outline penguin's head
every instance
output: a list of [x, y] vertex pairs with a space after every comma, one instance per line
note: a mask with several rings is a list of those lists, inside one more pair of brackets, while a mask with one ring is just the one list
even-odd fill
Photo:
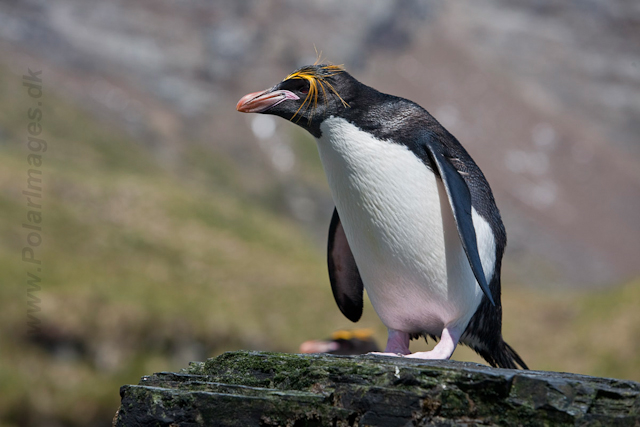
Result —
[[321, 64], [305, 66], [288, 75], [284, 80], [267, 90], [248, 94], [241, 98], [236, 107], [238, 111], [248, 113], [259, 113], [276, 115], [293, 122], [304, 128], [314, 135], [319, 136], [319, 127], [323, 120], [330, 116], [337, 116], [350, 107], [348, 100], [353, 98], [353, 94], [357, 81], [346, 72], [341, 66]]

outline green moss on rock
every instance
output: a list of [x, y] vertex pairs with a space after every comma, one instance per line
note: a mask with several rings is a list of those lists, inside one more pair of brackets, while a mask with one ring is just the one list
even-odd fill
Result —
[[128, 385], [121, 388], [122, 403], [114, 422], [115, 426], [355, 426], [457, 425], [464, 424], [541, 426], [546, 425], [572, 426], [577, 425], [640, 425], [640, 383], [559, 373], [497, 369], [475, 364], [449, 361], [420, 361], [411, 359], [365, 356], [302, 355], [241, 351], [226, 353], [203, 363], [195, 363], [178, 373], [160, 373], [143, 377], [138, 385]]

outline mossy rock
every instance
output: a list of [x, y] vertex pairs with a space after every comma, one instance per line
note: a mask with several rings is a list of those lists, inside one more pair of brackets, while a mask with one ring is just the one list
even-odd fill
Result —
[[640, 383], [563, 373], [498, 369], [476, 364], [451, 361], [427, 361], [366, 355], [359, 356], [303, 355], [240, 351], [226, 353], [206, 361], [194, 363], [179, 373], [160, 373], [143, 377], [138, 385], [126, 385], [121, 388], [121, 405], [113, 425], [126, 427], [145, 426], [405, 426], [501, 425], [544, 426], [549, 425], [640, 426]]

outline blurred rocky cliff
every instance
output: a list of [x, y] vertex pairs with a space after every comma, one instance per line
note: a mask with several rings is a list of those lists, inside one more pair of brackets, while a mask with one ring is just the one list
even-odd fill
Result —
[[72, 100], [115, 127], [127, 129], [164, 166], [204, 180], [216, 174], [185, 154], [185, 147], [195, 145], [242, 172], [232, 188], [262, 202], [276, 212], [296, 218], [322, 241], [333, 204], [313, 156], [313, 141], [291, 125], [262, 116], [248, 117], [235, 112], [235, 102], [245, 93], [270, 87], [297, 66], [317, 60], [314, 48], [328, 61], [342, 64], [360, 80], [380, 90], [410, 98], [425, 107], [461, 141], [483, 169], [493, 187], [508, 230], [507, 278], [525, 283], [591, 286], [617, 282], [640, 274], [640, 3], [621, 0], [584, 0], [560, 3], [548, 0], [534, 2], [490, 0], [457, 2], [405, 0], [351, 1], [156, 1], [4, 0], [0, 2], [0, 62], [19, 76], [29, 67], [45, 69], [49, 88]]

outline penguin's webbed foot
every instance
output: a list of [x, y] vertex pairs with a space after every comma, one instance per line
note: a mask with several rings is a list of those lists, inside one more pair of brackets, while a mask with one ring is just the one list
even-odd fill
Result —
[[446, 360], [450, 358], [456, 348], [460, 335], [455, 328], [444, 327], [440, 340], [436, 346], [430, 351], [414, 353], [404, 356], [410, 358], [436, 360]]
[[381, 352], [370, 352], [366, 354], [369, 355], [379, 356], [398, 357], [402, 357], [406, 355], [401, 353]]
[[409, 348], [410, 334], [405, 332], [389, 329], [387, 345], [384, 352], [375, 352], [367, 354], [395, 357], [404, 357], [420, 359], [439, 360], [445, 360], [450, 358], [454, 351], [458, 343], [461, 334], [456, 327], [445, 327], [442, 332], [441, 337], [437, 345], [431, 351], [423, 352], [419, 352], [411, 354]]
[[405, 357], [409, 358], [429, 360], [448, 360], [452, 355], [445, 352], [437, 351], [434, 347], [434, 350], [422, 352], [418, 352], [407, 355]]
[[409, 346], [410, 338], [410, 334], [408, 333], [388, 328], [388, 339], [386, 347], [384, 352], [378, 354], [381, 355], [392, 356], [405, 355], [410, 354]]

